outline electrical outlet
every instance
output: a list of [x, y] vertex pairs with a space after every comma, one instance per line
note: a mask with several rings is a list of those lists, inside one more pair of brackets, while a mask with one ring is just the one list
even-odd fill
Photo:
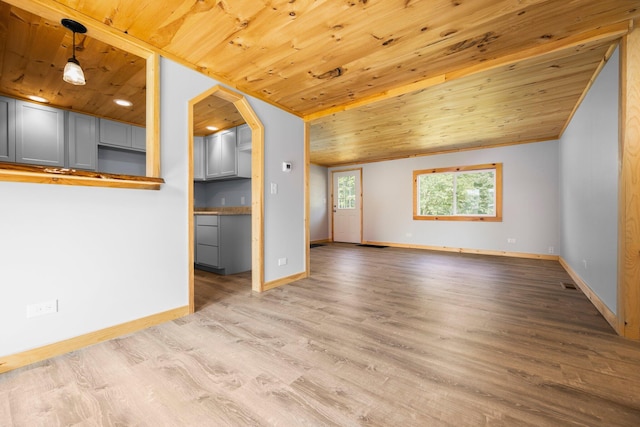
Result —
[[245, 205], [245, 197], [243, 196], [241, 196], [240, 203], [241, 205]]
[[221, 205], [224, 206], [225, 206], [225, 202], [226, 203], [224, 196], [222, 199], [221, 197]]
[[516, 238], [507, 238], [507, 243], [511, 244], [515, 244], [516, 242]]
[[270, 190], [271, 194], [275, 194], [274, 195], [278, 193], [278, 187], [277, 183], [272, 183], [274, 182], [270, 183]]
[[585, 259], [582, 260], [584, 267], [584, 269], [587, 269], [587, 260]]
[[285, 257], [281, 258], [279, 258], [278, 261], [278, 266], [282, 266], [287, 264], [287, 258]]
[[548, 253], [550, 254], [554, 254], [555, 252], [554, 246], [549, 246], [548, 249]]
[[26, 308], [27, 313], [26, 314], [27, 318], [31, 318], [48, 314], [55, 313], [58, 311], [58, 304], [57, 300], [52, 300], [50, 301], [28, 305]]

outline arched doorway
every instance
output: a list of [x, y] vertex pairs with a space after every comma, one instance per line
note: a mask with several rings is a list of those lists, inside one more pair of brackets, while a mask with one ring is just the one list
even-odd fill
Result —
[[[205, 101], [211, 97], [226, 101], [234, 106], [246, 124], [251, 128], [252, 140], [251, 171], [251, 193], [252, 261], [252, 290], [259, 292], [264, 291], [264, 270], [263, 253], [264, 223], [263, 219], [264, 171], [264, 127], [244, 96], [221, 86], [217, 85], [189, 101], [189, 147], [188, 151], [189, 159], [193, 159], [194, 139], [193, 133], [194, 123], [197, 119], [194, 113], [198, 104]], [[194, 237], [193, 227], [194, 215], [193, 209], [194, 203], [193, 185], [189, 185], [189, 269], [190, 273], [189, 298], [189, 305], [191, 314], [195, 311], [194, 298], [194, 253], [193, 249]], [[190, 162], [189, 171], [189, 182], [193, 182], [194, 173], [193, 168], [193, 162]]]

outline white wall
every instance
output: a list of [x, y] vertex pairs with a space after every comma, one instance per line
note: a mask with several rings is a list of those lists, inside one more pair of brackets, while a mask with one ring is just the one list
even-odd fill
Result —
[[[166, 182], [159, 191], [82, 187], [0, 182], [1, 205], [0, 222], [3, 226], [0, 249], [0, 355], [9, 355], [188, 304], [188, 185], [188, 166], [191, 161], [187, 154], [187, 101], [215, 85], [216, 81], [166, 59], [161, 60], [161, 173]], [[265, 223], [269, 230], [265, 241], [270, 281], [285, 276], [290, 271], [304, 271], [303, 188], [302, 170], [303, 148], [303, 125], [300, 119], [255, 99], [249, 99], [266, 128], [266, 179], [280, 182], [283, 191], [276, 196], [265, 196]], [[26, 320], [26, 305], [58, 298], [59, 313]], [[287, 177], [281, 176], [278, 162], [284, 156], [298, 167]], [[273, 269], [273, 259], [278, 256], [288, 256], [287, 268]]]
[[[265, 231], [264, 260], [265, 283], [285, 277], [304, 272], [306, 268], [305, 226], [304, 183], [304, 121], [299, 118], [254, 98], [247, 98], [250, 104], [265, 126], [264, 166], [265, 170], [264, 177], [264, 227]], [[288, 173], [281, 170], [284, 161], [292, 163], [292, 168]], [[278, 190], [274, 195], [271, 191], [271, 184], [275, 184]], [[286, 264], [279, 266], [278, 260], [286, 257]]]
[[[560, 251], [558, 209], [558, 141], [544, 142], [429, 156], [373, 163], [348, 167], [363, 167], [363, 240], [373, 242], [393, 243], [540, 254], [547, 254], [551, 246], [556, 254]], [[413, 170], [491, 163], [503, 162], [503, 222], [432, 221], [412, 220], [413, 201]], [[507, 238], [516, 238], [516, 244], [507, 244]]]
[[617, 308], [617, 228], [618, 206], [618, 116], [619, 59], [617, 49], [598, 77], [561, 138], [560, 147], [561, 209], [563, 258], [604, 303], [615, 313]]
[[311, 164], [309, 177], [310, 205], [310, 241], [326, 240], [330, 238], [329, 227], [329, 208], [328, 201], [329, 197], [328, 188], [328, 175], [327, 168], [319, 165]]

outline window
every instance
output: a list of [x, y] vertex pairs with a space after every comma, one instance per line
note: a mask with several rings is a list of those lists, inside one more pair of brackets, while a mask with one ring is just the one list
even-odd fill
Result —
[[355, 176], [351, 175], [352, 176], [342, 176], [338, 177], [338, 209], [356, 209], [355, 203], [356, 199], [355, 188]]
[[474, 221], [502, 221], [502, 163], [423, 170], [418, 170], [413, 172], [414, 210], [414, 220], [451, 220]]

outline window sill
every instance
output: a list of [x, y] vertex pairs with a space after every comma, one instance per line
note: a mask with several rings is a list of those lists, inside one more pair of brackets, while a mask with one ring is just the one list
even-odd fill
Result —
[[414, 215], [412, 219], [417, 220], [443, 221], [465, 221], [488, 222], [502, 222], [502, 217], [490, 216], [422, 216]]
[[160, 178], [136, 176], [112, 174], [64, 168], [18, 164], [0, 162], [0, 181], [20, 182], [50, 184], [102, 187], [159, 190], [162, 183], [164, 183], [164, 179]]

